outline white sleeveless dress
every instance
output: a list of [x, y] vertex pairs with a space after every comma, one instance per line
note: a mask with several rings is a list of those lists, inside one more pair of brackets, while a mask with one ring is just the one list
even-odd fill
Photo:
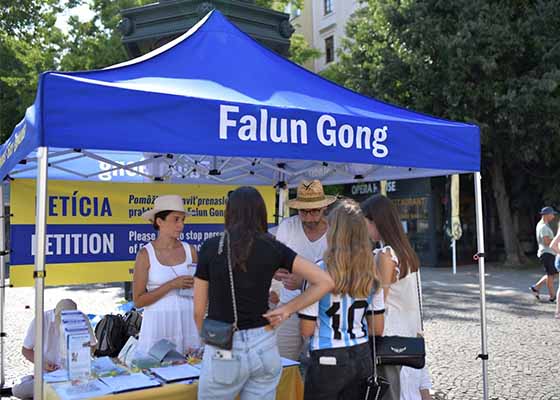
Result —
[[[420, 287], [420, 296], [421, 294], [421, 286], [420, 271], [416, 272], [411, 272], [405, 277], [390, 285], [389, 293], [385, 301], [384, 328], [383, 336], [393, 336], [416, 337], [418, 333], [422, 333], [418, 287]], [[400, 374], [400, 396], [388, 396], [388, 398], [401, 398], [399, 400], [420, 399], [420, 387], [424, 388], [431, 387], [431, 381], [427, 365], [422, 370], [417, 371], [407, 367], [402, 367]], [[391, 246], [386, 246], [381, 249], [374, 249], [375, 256], [381, 252], [390, 254], [393, 261], [399, 266], [399, 260]]]
[[[196, 350], [201, 346], [198, 332], [194, 320], [193, 298], [179, 296], [177, 289], [173, 289], [156, 302], [144, 308], [142, 324], [137, 348], [138, 352], [147, 353], [156, 342], [162, 339], [166, 339], [176, 344], [178, 352], [185, 354], [190, 350]], [[186, 256], [184, 263], [173, 266], [164, 266], [158, 260], [151, 242], [144, 247], [148, 253], [150, 265], [147, 286], [147, 292], [152, 291], [178, 276], [187, 275], [187, 265], [192, 263], [192, 257], [190, 248], [188, 244], [182, 243]]]
[[[417, 283], [418, 272], [411, 272], [405, 277], [394, 282], [390, 287], [389, 294], [385, 300], [384, 329], [384, 336], [395, 336], [416, 337], [421, 330], [419, 301]], [[393, 261], [399, 266], [399, 261], [391, 246], [386, 246], [381, 249], [374, 249], [375, 256], [381, 252], [390, 254]]]

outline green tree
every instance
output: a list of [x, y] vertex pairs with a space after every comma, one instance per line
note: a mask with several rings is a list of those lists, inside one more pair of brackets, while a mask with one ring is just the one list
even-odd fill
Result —
[[[61, 63], [61, 70], [80, 70], [102, 68], [126, 60], [127, 56], [121, 41], [121, 35], [117, 28], [120, 21], [120, 10], [150, 4], [155, 0], [94, 0], [90, 3], [90, 7], [94, 12], [94, 17], [91, 21], [81, 22], [75, 17], [70, 19], [69, 24], [71, 28], [69, 32], [68, 50]], [[301, 64], [320, 55], [319, 51], [310, 47], [301, 34], [293, 34], [291, 40], [290, 58], [295, 62]], [[300, 0], [256, 0], [257, 5], [283, 12], [289, 4], [300, 9], [304, 3]]]
[[325, 75], [359, 92], [420, 111], [445, 118], [476, 123], [481, 129], [484, 172], [490, 176], [506, 252], [506, 264], [518, 264], [525, 259], [513, 224], [510, 182], [516, 182], [520, 167], [552, 165], [560, 149], [560, 100], [558, 83], [560, 79], [560, 3], [552, 1], [506, 0], [489, 2], [484, 0], [424, 1], [370, 0], [354, 15], [347, 28], [347, 40], [343, 43], [339, 62]]
[[56, 0], [23, 0], [0, 7], [0, 140], [3, 141], [9, 137], [14, 126], [23, 117], [25, 110], [34, 100], [38, 76], [43, 71], [56, 69], [60, 53], [65, 45], [64, 35], [55, 25], [57, 16], [63, 8], [63, 2]]
[[89, 3], [94, 15], [90, 21], [81, 21], [74, 16], [69, 19], [68, 45], [65, 55], [62, 59], [60, 68], [67, 71], [78, 70], [86, 70], [103, 68], [127, 60], [128, 58], [121, 40], [122, 36], [117, 29], [121, 19], [120, 10], [140, 6], [155, 2], [152, 0], [94, 0]]
[[[0, 7], [0, 138], [3, 142], [10, 134], [15, 125], [23, 116], [27, 107], [33, 103], [39, 74], [48, 70], [87, 70], [101, 68], [127, 60], [127, 56], [118, 27], [121, 18], [119, 10], [140, 6], [154, 2], [154, 0], [22, 0], [5, 7]], [[69, 29], [67, 33], [61, 32], [55, 25], [57, 17], [61, 12], [87, 3], [95, 16], [89, 21], [81, 21], [73, 15], [68, 21]], [[319, 52], [309, 47], [301, 35], [294, 34], [292, 40], [291, 59], [301, 64], [310, 59], [318, 56]], [[290, 3], [295, 7], [302, 7], [302, 0], [258, 0], [255, 4], [281, 11]]]

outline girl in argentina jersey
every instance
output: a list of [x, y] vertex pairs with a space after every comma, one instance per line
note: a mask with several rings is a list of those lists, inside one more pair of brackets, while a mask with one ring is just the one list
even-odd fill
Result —
[[363, 399], [366, 388], [366, 380], [372, 373], [372, 358], [368, 340], [368, 334], [382, 334], [384, 305], [382, 291], [376, 291], [378, 284], [366, 223], [358, 204], [351, 200], [344, 200], [328, 215], [327, 250], [318, 265], [330, 275], [335, 283], [335, 289], [310, 306], [299, 312], [302, 336], [310, 337], [310, 364], [305, 377], [304, 398], [308, 400], [345, 399]]

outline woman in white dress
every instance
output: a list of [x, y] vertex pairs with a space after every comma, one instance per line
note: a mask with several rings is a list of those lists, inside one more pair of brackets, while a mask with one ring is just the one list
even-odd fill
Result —
[[154, 344], [162, 339], [167, 339], [176, 345], [176, 350], [183, 354], [197, 350], [200, 346], [199, 336], [194, 321], [192, 292], [194, 268], [197, 258], [196, 250], [190, 245], [179, 240], [184, 227], [185, 213], [182, 198], [177, 195], [166, 195], [156, 198], [153, 209], [143, 213], [143, 218], [151, 222], [158, 233], [157, 239], [144, 246], [137, 254], [133, 279], [133, 300], [137, 308], [144, 308], [143, 319], [137, 348], [138, 352], [147, 353]]
[[[385, 297], [385, 315], [384, 336], [396, 336], [415, 337], [423, 334], [422, 330], [419, 292], [420, 282], [419, 270], [420, 264], [419, 259], [412, 247], [403, 229], [396, 206], [387, 197], [380, 195], [374, 195], [365, 200], [361, 205], [362, 210], [366, 218], [370, 237], [373, 242], [380, 244], [380, 248], [374, 250], [376, 266], [380, 275]], [[419, 399], [420, 391], [409, 393], [407, 388], [420, 386], [420, 382], [400, 382], [407, 379], [421, 379], [425, 382], [429, 377], [427, 367], [422, 370], [422, 374], [410, 374], [406, 372], [401, 374], [401, 366], [382, 366], [379, 370], [381, 375], [390, 381], [391, 387], [383, 398], [387, 400]]]

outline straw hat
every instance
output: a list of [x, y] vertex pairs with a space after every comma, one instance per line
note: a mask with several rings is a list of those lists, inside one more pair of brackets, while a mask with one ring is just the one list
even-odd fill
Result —
[[296, 209], [314, 209], [326, 207], [336, 201], [336, 197], [325, 195], [323, 187], [319, 180], [310, 181], [302, 181], [297, 188], [297, 198], [287, 201], [288, 207]]
[[153, 223], [156, 214], [163, 211], [174, 211], [181, 212], [185, 213], [182, 197], [178, 195], [164, 195], [157, 198], [154, 203], [154, 208], [150, 210], [143, 213], [141, 217], [148, 221]]

